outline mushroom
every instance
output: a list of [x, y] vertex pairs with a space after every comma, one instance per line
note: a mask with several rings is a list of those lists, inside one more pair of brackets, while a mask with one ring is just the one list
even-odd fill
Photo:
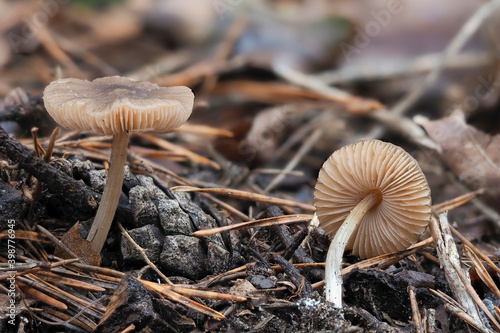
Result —
[[185, 123], [191, 114], [194, 101], [194, 95], [188, 87], [181, 86], [173, 87], [161, 87], [149, 82], [139, 82], [117, 76], [94, 79], [92, 82], [73, 78], [61, 79], [52, 82], [45, 88], [43, 98], [46, 109], [58, 124], [68, 129], [92, 131], [99, 135], [113, 135], [110, 162], [110, 167], [107, 180], [99, 207], [87, 238], [94, 250], [99, 253], [103, 246], [112, 222], [118, 203], [122, 188], [129, 136], [133, 132], [151, 132], [164, 133], [169, 132]]
[[336, 308], [342, 308], [342, 283], [341, 262], [345, 249], [352, 250], [353, 254], [363, 258], [371, 257], [394, 251], [399, 251], [407, 248], [416, 242], [427, 226], [431, 216], [431, 202], [430, 191], [427, 181], [416, 160], [401, 148], [392, 144], [376, 140], [365, 140], [341, 148], [333, 153], [320, 170], [315, 191], [315, 199], [316, 213], [322, 227], [329, 236], [334, 236], [329, 248], [325, 264], [325, 278], [326, 300], [332, 302]]

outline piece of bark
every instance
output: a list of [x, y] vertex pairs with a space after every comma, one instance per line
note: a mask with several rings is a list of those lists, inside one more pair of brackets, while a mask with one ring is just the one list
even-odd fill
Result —
[[97, 207], [97, 202], [92, 192], [86, 187], [84, 183], [73, 179], [60, 171], [56, 168], [42, 160], [26, 147], [12, 137], [0, 126], [0, 154], [8, 158], [34, 176], [43, 183], [46, 188], [52, 193], [64, 199], [67, 203], [83, 212], [93, 212]]
[[366, 332], [375, 332], [380, 333], [399, 332], [401, 331], [391, 326], [385, 322], [379, 320], [367, 311], [361, 308], [353, 307], [346, 307], [344, 310], [344, 314], [345, 318], [352, 322], [360, 323], [358, 325], [364, 328]]
[[22, 192], [16, 189], [5, 183], [0, 179], [0, 230], [3, 230], [7, 229], [7, 224], [9, 220], [13, 220], [17, 221], [26, 209], [29, 202], [27, 198], [23, 196]]
[[[465, 312], [473, 318], [477, 322], [481, 322], [478, 310], [472, 298], [469, 294], [465, 286], [461, 280], [455, 267], [460, 267], [461, 263], [459, 254], [448, 224], [448, 220], [445, 212], [439, 216], [440, 226], [434, 217], [432, 217], [429, 226], [433, 238], [435, 243], [440, 264], [445, 274], [449, 286], [456, 301], [464, 308]], [[453, 262], [457, 263], [454, 266]]]
[[[288, 231], [287, 227], [283, 225], [277, 225], [272, 227], [272, 231], [277, 235], [284, 246], [288, 249], [294, 244], [295, 239], [292, 234]], [[299, 246], [293, 253], [292, 257], [295, 263], [314, 263], [315, 261], [307, 254], [303, 248]], [[315, 281], [320, 281], [324, 279], [324, 270], [317, 268], [313, 268], [309, 269], [306, 269], [307, 274]], [[283, 215], [283, 211], [277, 206], [270, 206], [265, 212], [263, 217], [275, 217]]]
[[[272, 227], [272, 229], [278, 236], [283, 244], [284, 244], [285, 248], [289, 248], [293, 243], [295, 238], [291, 234], [284, 225], [277, 225]], [[314, 260], [307, 254], [303, 248], [299, 247], [294, 252], [292, 257], [295, 263], [314, 263]], [[307, 270], [308, 274], [313, 280], [320, 281], [324, 279], [324, 270], [319, 268], [312, 268]]]
[[290, 245], [285, 251], [284, 255], [283, 256], [286, 260], [290, 260], [293, 255], [299, 247], [307, 235], [308, 235], [309, 229], [305, 228], [305, 229], [300, 230], [297, 235], [293, 238], [293, 242]]
[[294, 283], [300, 295], [300, 297], [305, 298], [309, 296], [313, 292], [312, 287], [310, 283], [299, 271], [295, 266], [278, 254], [273, 256], [274, 261], [283, 268], [284, 272], [288, 275], [292, 283]]
[[153, 305], [155, 314], [151, 322], [148, 327], [150, 328], [152, 332], [190, 332], [196, 329], [196, 324], [191, 318], [184, 316], [181, 312], [185, 313], [187, 311], [182, 306], [182, 305], [174, 303], [165, 298], [153, 298]]
[[394, 319], [405, 322], [409, 319], [411, 314], [410, 301], [407, 290], [408, 286], [412, 286], [416, 288], [416, 294], [418, 299], [429, 307], [437, 307], [441, 302], [438, 298], [429, 293], [428, 288], [434, 288], [434, 276], [425, 273], [403, 269], [397, 272], [393, 273], [376, 269], [359, 270], [355, 269], [344, 276], [345, 295], [344, 299], [347, 304], [354, 306], [361, 307], [366, 309], [380, 320], [384, 320], [384, 315]]
[[104, 315], [100, 321], [94, 332], [99, 333], [106, 333], [119, 332], [123, 330], [127, 327], [133, 324], [138, 332], [147, 325], [153, 317], [154, 313], [151, 297], [144, 286], [134, 278], [127, 275], [122, 279], [111, 300]]
[[57, 125], [50, 115], [45, 110], [41, 96], [32, 96], [23, 89], [18, 87], [8, 92], [3, 101], [4, 103], [4, 109], [0, 111], [0, 122], [5, 122], [9, 121], [16, 122], [23, 130], [28, 131], [34, 127], [38, 127], [40, 131], [38, 135], [43, 136], [49, 135]]

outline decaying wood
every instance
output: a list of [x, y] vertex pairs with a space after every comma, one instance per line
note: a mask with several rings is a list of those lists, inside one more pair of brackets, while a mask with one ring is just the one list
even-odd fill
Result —
[[[444, 213], [439, 216], [439, 225], [434, 217], [431, 218], [430, 227], [431, 233], [434, 239], [440, 264], [445, 273], [446, 278], [452, 292], [459, 304], [463, 307], [465, 312], [471, 317], [475, 323], [482, 323], [482, 319], [477, 309], [473, 297], [469, 294], [470, 289], [467, 286], [463, 278], [465, 275], [461, 267], [460, 257], [457, 248], [450, 230], [447, 218], [447, 214]], [[488, 331], [483, 322], [482, 326], [482, 330]]]
[[35, 155], [35, 154], [12, 137], [0, 126], [0, 142], [3, 142], [0, 146], [0, 154], [10, 159], [45, 184], [50, 191], [64, 199], [71, 205], [84, 212], [93, 212], [97, 207], [97, 203], [92, 192], [81, 182], [77, 181], [61, 172]]
[[[442, 117], [454, 102], [465, 108], [472, 97], [477, 100], [477, 108], [466, 110], [468, 133], [449, 132], [454, 144], [477, 130], [490, 134], [499, 128], [487, 118], [496, 119], [500, 75], [494, 63], [475, 41], [467, 54], [458, 52], [484, 22], [486, 41], [495, 46], [498, 39], [485, 21], [500, 4], [497, 0], [475, 6], [473, 13], [441, 54], [427, 54], [419, 58], [394, 51], [382, 67], [378, 61], [368, 61], [374, 41], [356, 51], [366, 52], [363, 57], [349, 60], [343, 49], [347, 42], [358, 42], [363, 31], [344, 26], [359, 23], [351, 18], [339, 16], [343, 22], [328, 22], [328, 41], [337, 40], [327, 52], [314, 46], [324, 44], [318, 6], [296, 23], [292, 16], [308, 6], [280, 0], [256, 6], [247, 2], [242, 11], [228, 4], [216, 23], [205, 8], [187, 12], [195, 21], [214, 24], [210, 36], [201, 38], [192, 22], [183, 18], [181, 2], [175, 13], [175, 30], [157, 26], [149, 16], [162, 17], [160, 1], [134, 6], [127, 2], [98, 11], [89, 4], [85, 14], [69, 5], [43, 7], [65, 15], [49, 13], [45, 27], [36, 27], [26, 19], [41, 14], [40, 7], [9, 1], [5, 8], [12, 10], [8, 20], [0, 23], [6, 39], [25, 28], [37, 28], [19, 51], [0, 47], [0, 67], [5, 66], [5, 52], [11, 57], [0, 93], [6, 97], [0, 111], [0, 121], [16, 122], [5, 125], [18, 139], [0, 128], [0, 243], [12, 239], [4, 221], [15, 220], [16, 263], [11, 266], [9, 253], [0, 245], [0, 317], [4, 318], [11, 267], [16, 271], [17, 332], [61, 330], [81, 332], [187, 332], [196, 331], [225, 332], [398, 331], [435, 332], [474, 329], [485, 333], [500, 332], [498, 261], [495, 255], [500, 217], [496, 203], [477, 198], [489, 191], [461, 189], [466, 174], [451, 167], [457, 161], [442, 158], [450, 173], [427, 154], [447, 150], [438, 138], [421, 128], [423, 118], [403, 115], [416, 110], [429, 117]], [[352, 299], [341, 312], [333, 308], [323, 300], [324, 259], [329, 240], [315, 222], [313, 200], [317, 171], [333, 149], [362, 138], [381, 138], [392, 141], [415, 154], [433, 187], [433, 197], [444, 198], [467, 193], [433, 206], [435, 214], [463, 206], [449, 214], [459, 222], [456, 230], [448, 225], [446, 214], [430, 222], [431, 236], [405, 250], [363, 260], [346, 253], [343, 272]], [[164, 85], [189, 85], [197, 96], [190, 123], [164, 136], [134, 133], [130, 147], [129, 178], [124, 183], [115, 221], [121, 221], [111, 231], [101, 258], [89, 250], [76, 230], [94, 215], [109, 166], [110, 139], [76, 131], [45, 138], [56, 125], [49, 120], [41, 96], [44, 85], [59, 77], [91, 78], [119, 74]], [[202, 267], [199, 276], [170, 267], [157, 250], [183, 241], [200, 255], [181, 264]], [[461, 76], [464, 69], [479, 76], [449, 85], [449, 74]], [[381, 41], [394, 36], [396, 22], [381, 28]], [[275, 16], [284, 7], [291, 8], [284, 27]], [[487, 182], [479, 187], [495, 186], [472, 167], [464, 170]], [[314, 74], [334, 64], [334, 77]], [[138, 251], [142, 255], [126, 258], [121, 246]], [[487, 164], [496, 169], [493, 156], [498, 153], [492, 148]], [[256, 10], [269, 9], [269, 15], [245, 14]], [[143, 186], [142, 197], [134, 197], [135, 186]], [[464, 81], [479, 81], [480, 87], [468, 86]], [[12, 328], [0, 319], [0, 331]], [[477, 141], [470, 146], [485, 155]], [[436, 89], [428, 96], [423, 94], [432, 84]], [[255, 157], [243, 149], [249, 142]], [[140, 237], [151, 237], [151, 243], [140, 243]], [[332, 9], [330, 2], [322, 2], [321, 8]], [[176, 217], [164, 227], [165, 216]], [[178, 254], [191, 253], [187, 245]], [[458, 161], [464, 160], [458, 144]], [[184, 228], [175, 229], [184, 217]], [[32, 97], [24, 89], [37, 92]], [[462, 243], [455, 244], [452, 235]]]
[[125, 276], [122, 280], [112, 297], [110, 302], [106, 309], [106, 311], [95, 330], [95, 332], [108, 333], [121, 331], [132, 324], [138, 329], [145, 327], [153, 317], [153, 308], [151, 298], [143, 285], [135, 279], [129, 276]]

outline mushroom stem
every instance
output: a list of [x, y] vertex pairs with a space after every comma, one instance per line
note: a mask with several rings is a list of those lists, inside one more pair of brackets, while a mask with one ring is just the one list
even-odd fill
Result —
[[98, 253], [100, 253], [107, 237], [110, 228], [117, 208], [122, 188], [124, 173], [124, 168], [126, 161], [129, 136], [129, 132], [124, 132], [113, 135], [110, 164], [106, 183], [99, 207], [93, 223], [86, 240], [91, 242], [92, 248]]
[[339, 228], [330, 244], [325, 264], [325, 278], [326, 300], [332, 303], [335, 308], [343, 308], [342, 299], [342, 285], [343, 281], [341, 268], [343, 255], [346, 246], [352, 234], [366, 213], [372, 208], [381, 202], [381, 193], [377, 190], [373, 190], [366, 195], [353, 209]]

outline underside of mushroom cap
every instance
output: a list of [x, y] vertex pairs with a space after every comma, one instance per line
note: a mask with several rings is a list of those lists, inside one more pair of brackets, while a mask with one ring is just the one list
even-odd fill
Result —
[[352, 209], [370, 192], [379, 192], [381, 196], [380, 203], [368, 211], [352, 234], [346, 248], [352, 250], [353, 254], [366, 258], [404, 249], [415, 243], [428, 225], [431, 214], [431, 203], [430, 190], [425, 177], [416, 160], [401, 148], [392, 144], [376, 140], [366, 140], [342, 148], [333, 153], [323, 166], [319, 174], [315, 192], [315, 204], [320, 225], [329, 236], [334, 236]]
[[89, 130], [101, 135], [110, 135], [122, 132], [149, 132], [166, 133], [180, 126], [186, 122], [192, 111], [194, 100], [194, 96], [190, 88], [182, 86], [172, 87], [161, 87], [149, 82], [140, 82], [117, 76], [111, 76], [88, 81], [71, 78], [57, 80], [51, 83], [45, 89], [43, 98], [47, 111], [60, 125], [68, 129]]

